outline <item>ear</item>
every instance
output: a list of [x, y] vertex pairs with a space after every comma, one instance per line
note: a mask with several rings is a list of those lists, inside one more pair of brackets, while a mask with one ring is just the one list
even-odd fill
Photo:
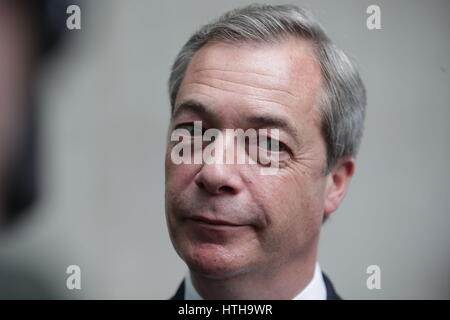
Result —
[[351, 179], [354, 173], [355, 169], [355, 159], [352, 157], [346, 157], [340, 159], [327, 176], [326, 187], [324, 214], [326, 216], [330, 214], [336, 210], [345, 196], [347, 190]]

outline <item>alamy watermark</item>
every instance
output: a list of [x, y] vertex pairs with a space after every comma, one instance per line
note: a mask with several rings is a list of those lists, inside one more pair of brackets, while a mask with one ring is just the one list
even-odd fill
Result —
[[369, 30], [380, 30], [381, 28], [381, 10], [379, 6], [377, 5], [371, 5], [367, 7], [366, 12], [366, 13], [370, 15], [368, 16], [366, 21], [366, 25]]
[[211, 128], [204, 131], [202, 125], [202, 121], [194, 121], [190, 131], [185, 128], [178, 128], [173, 130], [171, 134], [171, 142], [178, 142], [171, 150], [171, 159], [173, 163], [177, 165], [184, 164], [247, 164], [260, 166], [260, 173], [263, 175], [273, 175], [278, 172], [280, 161], [280, 147], [279, 138], [280, 134], [278, 129], [257, 129], [250, 128], [244, 131], [243, 129], [231, 129], [219, 130], [215, 128]]
[[69, 265], [66, 270], [66, 274], [70, 274], [69, 275], [66, 280], [66, 286], [68, 290], [81, 290], [81, 268], [77, 265]]
[[69, 5], [66, 10], [66, 13], [69, 15], [66, 20], [66, 25], [67, 29], [72, 30], [80, 30], [81, 28], [81, 8], [77, 5], [72, 4], [74, 5]]
[[366, 273], [370, 275], [367, 279], [366, 281], [366, 285], [369, 290], [380, 289], [381, 289], [381, 268], [377, 265], [369, 265], [366, 270]]

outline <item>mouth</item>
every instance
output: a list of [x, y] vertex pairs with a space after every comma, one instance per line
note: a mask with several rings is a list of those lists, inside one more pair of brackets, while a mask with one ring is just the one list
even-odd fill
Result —
[[237, 240], [251, 232], [251, 226], [248, 224], [240, 224], [227, 220], [219, 219], [203, 216], [192, 216], [185, 219], [185, 224], [189, 231], [191, 236], [195, 238], [198, 243], [212, 243], [224, 245]]
[[237, 227], [244, 226], [241, 224], [237, 224], [229, 221], [218, 219], [214, 219], [206, 217], [200, 216], [194, 216], [187, 219], [190, 220], [195, 223], [201, 224], [214, 227]]

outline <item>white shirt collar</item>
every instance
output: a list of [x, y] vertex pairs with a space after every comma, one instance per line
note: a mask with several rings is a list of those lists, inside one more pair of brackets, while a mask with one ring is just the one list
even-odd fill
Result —
[[[323, 279], [322, 272], [320, 266], [316, 261], [314, 273], [313, 277], [307, 286], [296, 296], [291, 300], [326, 300], [326, 288], [325, 283]], [[185, 278], [185, 300], [203, 300], [194, 287], [191, 279], [190, 272], [188, 271]]]

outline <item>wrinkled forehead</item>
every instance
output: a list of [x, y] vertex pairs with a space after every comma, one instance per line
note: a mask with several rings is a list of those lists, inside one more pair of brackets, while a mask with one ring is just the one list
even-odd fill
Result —
[[263, 100], [283, 106], [298, 114], [309, 113], [316, 105], [322, 78], [320, 68], [312, 44], [307, 40], [293, 38], [281, 40], [273, 43], [259, 43], [249, 42], [241, 43], [209, 42], [195, 54], [189, 64], [180, 88], [179, 97], [185, 97], [193, 92], [202, 93], [214, 98], [215, 94], [222, 99], [226, 99], [229, 92], [231, 99]]
[[208, 43], [199, 50], [193, 57], [188, 66], [188, 71], [195, 72], [207, 69], [229, 70], [234, 71], [246, 72], [251, 74], [264, 76], [267, 84], [279, 85], [281, 87], [288, 89], [292, 89], [299, 92], [303, 89], [315, 89], [315, 86], [320, 85], [321, 79], [320, 65], [317, 60], [313, 45], [310, 41], [303, 39], [291, 37], [273, 42], [267, 43], [246, 42], [236, 43], [213, 41]]

